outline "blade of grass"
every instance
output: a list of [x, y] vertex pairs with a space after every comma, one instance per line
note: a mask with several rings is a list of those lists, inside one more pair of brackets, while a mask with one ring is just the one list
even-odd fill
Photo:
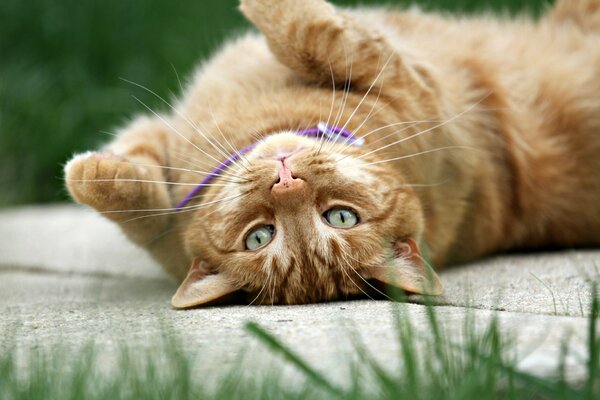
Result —
[[289, 362], [301, 371], [314, 383], [325, 389], [332, 394], [339, 396], [343, 395], [344, 391], [340, 388], [330, 382], [321, 374], [313, 368], [290, 349], [284, 345], [276, 338], [258, 324], [254, 322], [246, 322], [245, 329], [269, 348], [273, 351], [280, 354]]
[[408, 316], [406, 304], [400, 304], [396, 307], [398, 312], [394, 313], [395, 323], [400, 350], [400, 357], [404, 364], [405, 382], [409, 386], [408, 390], [413, 393], [416, 393], [421, 384], [419, 374], [419, 370], [420, 366], [418, 358], [415, 353], [414, 348], [414, 328], [412, 322]]
[[530, 275], [533, 277], [546, 288], [551, 295], [553, 304], [554, 312], [555, 315], [558, 315], [557, 309], [556, 298], [552, 289], [541, 279], [534, 274], [535, 273], [530, 272]]
[[[380, 393], [384, 394], [388, 394], [389, 397], [394, 397], [393, 394], [400, 392], [400, 388], [404, 384], [404, 380], [397, 379], [380, 364], [366, 347], [355, 332], [351, 332], [351, 340], [354, 349], [358, 354], [360, 362], [363, 366], [368, 367], [378, 383]], [[409, 388], [407, 393], [416, 393]]]
[[588, 351], [589, 355], [588, 366], [588, 377], [586, 387], [586, 398], [591, 400], [599, 397], [595, 397], [595, 386], [600, 383], [600, 340], [597, 336], [597, 325], [600, 319], [600, 301], [598, 291], [598, 287], [595, 282], [592, 287], [592, 299], [591, 310], [589, 319], [588, 334]]

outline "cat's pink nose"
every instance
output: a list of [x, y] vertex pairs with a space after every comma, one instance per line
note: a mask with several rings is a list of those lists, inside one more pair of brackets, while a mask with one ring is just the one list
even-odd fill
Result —
[[303, 189], [305, 185], [305, 181], [299, 178], [295, 178], [287, 181], [281, 181], [275, 184], [272, 188], [272, 193], [275, 195], [291, 194], [299, 191]]
[[293, 176], [292, 172], [289, 168], [285, 163], [285, 159], [283, 159], [280, 164], [279, 177], [278, 181], [274, 184], [271, 190], [274, 195], [277, 195], [289, 193], [294, 193], [300, 190], [305, 186], [305, 182], [303, 179], [299, 178]]

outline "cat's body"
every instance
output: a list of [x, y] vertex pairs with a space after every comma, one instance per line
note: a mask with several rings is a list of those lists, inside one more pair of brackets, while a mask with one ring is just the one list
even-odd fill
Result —
[[[242, 10], [267, 37], [251, 34], [234, 41], [200, 69], [181, 101], [164, 115], [137, 119], [104, 152], [77, 156], [66, 168], [68, 188], [75, 199], [105, 212], [108, 217], [118, 222], [131, 239], [148, 249], [172, 275], [183, 279], [193, 259], [195, 263], [174, 304], [181, 307], [208, 302], [240, 288], [263, 302], [299, 303], [339, 298], [366, 290], [368, 279], [382, 280], [412, 291], [421, 291], [402, 274], [388, 279], [373, 271], [393, 257], [399, 269], [419, 251], [414, 241], [425, 242], [435, 266], [461, 262], [504, 250], [548, 246], [591, 246], [600, 244], [600, 85], [600, 0], [562, 0], [541, 21], [443, 17], [415, 11], [364, 10], [340, 11], [319, 0], [302, 1], [242, 0]], [[258, 147], [213, 181], [188, 207], [173, 213], [173, 207], [205, 176], [189, 170], [209, 171], [235, 151], [258, 141], [257, 135], [263, 137]], [[321, 120], [365, 137], [365, 147], [328, 143], [289, 134], [269, 136], [316, 126]], [[355, 210], [361, 222], [351, 229], [334, 230], [317, 220], [332, 205]], [[243, 248], [244, 235], [255, 223], [274, 227], [273, 243], [253, 253]], [[283, 151], [287, 157], [297, 189], [276, 190], [286, 164], [276, 156]], [[131, 182], [135, 179], [173, 183]], [[347, 82], [351, 92], [341, 90]]]

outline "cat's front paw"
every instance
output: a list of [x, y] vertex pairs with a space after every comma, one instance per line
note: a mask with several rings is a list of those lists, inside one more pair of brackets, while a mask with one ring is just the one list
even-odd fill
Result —
[[244, 15], [260, 29], [260, 20], [270, 19], [273, 14], [281, 13], [281, 4], [287, 1], [276, 0], [240, 0], [240, 9]]
[[108, 152], [88, 152], [76, 156], [65, 165], [65, 178], [67, 189], [75, 201], [91, 206], [99, 211], [122, 210], [143, 206], [153, 194], [150, 172], [146, 167], [138, 165], [129, 161], [125, 158]]

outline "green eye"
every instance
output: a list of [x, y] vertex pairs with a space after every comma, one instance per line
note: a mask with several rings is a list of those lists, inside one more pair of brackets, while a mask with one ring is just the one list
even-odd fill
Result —
[[245, 241], [246, 250], [256, 250], [268, 244], [272, 239], [274, 231], [274, 226], [270, 225], [264, 225], [254, 229], [246, 236]]
[[331, 226], [338, 228], [347, 228], [355, 226], [358, 222], [358, 217], [356, 213], [348, 209], [344, 208], [332, 208], [324, 213], [324, 217]]

